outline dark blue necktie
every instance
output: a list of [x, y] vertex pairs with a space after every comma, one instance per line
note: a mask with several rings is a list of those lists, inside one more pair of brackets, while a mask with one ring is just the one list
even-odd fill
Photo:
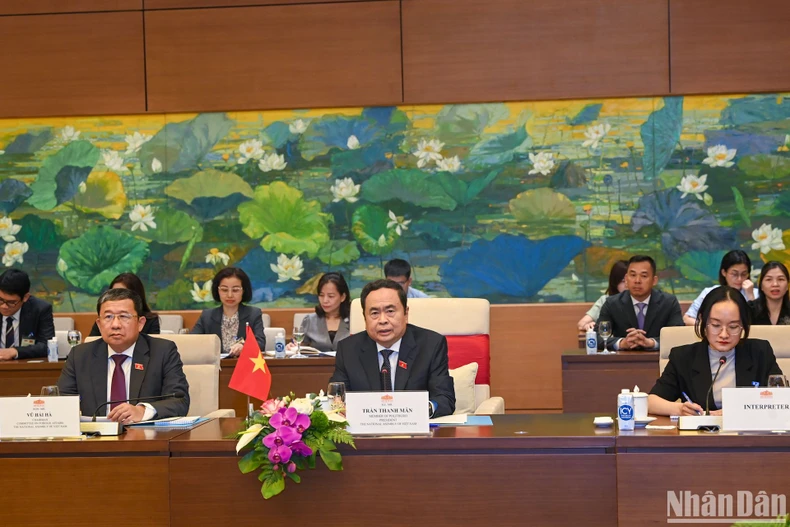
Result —
[[391, 372], [390, 374], [391, 366], [389, 360], [390, 355], [394, 352], [391, 350], [386, 349], [381, 351], [383, 358], [380, 374], [381, 380], [381, 389], [384, 391], [393, 391], [392, 385]]
[[14, 348], [14, 328], [13, 324], [14, 320], [13, 317], [8, 316], [6, 319], [5, 348]]

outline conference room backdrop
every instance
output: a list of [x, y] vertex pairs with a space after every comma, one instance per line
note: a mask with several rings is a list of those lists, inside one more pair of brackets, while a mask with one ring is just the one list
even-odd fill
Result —
[[35, 292], [63, 311], [92, 310], [98, 293], [120, 272], [133, 271], [144, 279], [155, 310], [201, 308], [212, 302], [209, 280], [220, 267], [236, 264], [252, 277], [255, 304], [273, 307], [299, 307], [315, 303], [314, 284], [320, 273], [333, 269], [344, 273], [355, 293], [368, 281], [382, 276], [382, 263], [395, 256], [411, 260], [417, 285], [433, 296], [484, 297], [496, 303], [590, 301], [602, 294], [611, 262], [640, 252], [657, 258], [663, 288], [687, 299], [716, 280], [719, 261], [726, 249], [743, 248], [756, 260], [790, 260], [790, 194], [782, 190], [790, 181], [790, 103], [784, 94], [761, 94], [431, 106], [0, 120], [0, 231], [3, 267], [20, 267], [32, 274]]

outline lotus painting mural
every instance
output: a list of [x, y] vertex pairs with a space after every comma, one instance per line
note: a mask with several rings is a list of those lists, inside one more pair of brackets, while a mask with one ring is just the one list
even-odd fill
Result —
[[253, 303], [265, 307], [312, 306], [317, 275], [332, 269], [344, 273], [355, 296], [365, 282], [382, 276], [382, 264], [397, 256], [413, 263], [415, 284], [432, 296], [478, 296], [497, 303], [591, 301], [605, 288], [608, 269], [615, 260], [640, 252], [657, 258], [663, 288], [687, 300], [715, 281], [721, 254], [734, 247], [746, 250], [755, 262], [790, 259], [790, 118], [790, 101], [782, 94], [749, 95], [254, 112], [0, 120], [0, 269], [19, 266], [31, 273], [36, 294], [52, 302], [59, 311], [93, 310], [96, 295], [121, 271], [135, 272], [145, 280], [155, 310], [202, 308], [211, 303], [211, 277], [225, 265], [241, 265], [252, 277]]

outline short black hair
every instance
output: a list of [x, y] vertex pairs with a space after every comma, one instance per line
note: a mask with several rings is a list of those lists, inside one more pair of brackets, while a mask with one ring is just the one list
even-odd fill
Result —
[[[345, 295], [345, 300], [342, 301], [339, 307], [340, 317], [344, 319], [350, 317], [350, 307], [351, 301], [349, 288], [342, 274], [337, 272], [329, 272], [322, 275], [318, 283], [316, 290], [316, 296], [320, 295], [322, 288], [328, 283], [333, 283], [336, 287], [340, 295]], [[323, 318], [327, 315], [319, 303], [315, 308], [316, 315]]]
[[743, 338], [748, 338], [751, 324], [751, 314], [749, 306], [747, 302], [740, 291], [728, 286], [718, 286], [707, 294], [702, 303], [698, 312], [695, 324], [695, 331], [698, 337], [703, 340], [707, 340], [707, 333], [706, 333], [709, 316], [713, 306], [719, 302], [732, 301], [738, 305], [741, 325], [744, 333]]
[[117, 284], [122, 284], [127, 289], [135, 291], [140, 297], [142, 301], [142, 312], [137, 314], [146, 315], [146, 318], [157, 316], [152, 311], [147, 303], [145, 289], [141, 279], [136, 275], [132, 273], [121, 273], [114, 278], [110, 283], [110, 288]]
[[216, 302], [221, 303], [221, 299], [219, 295], [219, 288], [221, 281], [227, 278], [234, 277], [238, 278], [242, 284], [242, 297], [241, 302], [244, 303], [250, 302], [252, 298], [252, 287], [251, 282], [248, 276], [241, 268], [233, 267], [226, 267], [219, 271], [214, 277], [212, 281], [212, 294], [213, 298]]
[[409, 280], [411, 273], [411, 267], [408, 261], [401, 259], [392, 259], [385, 264], [384, 271], [385, 278], [390, 277], [404, 277]]
[[629, 263], [624, 260], [618, 260], [613, 264], [609, 274], [609, 285], [606, 293], [610, 296], [613, 295], [618, 294], [618, 287], [625, 277], [627, 273]]
[[654, 259], [647, 255], [633, 255], [628, 261], [628, 266], [634, 263], [649, 262], [652, 269], [654, 276], [657, 272], [657, 267]]
[[0, 290], [11, 295], [16, 295], [23, 298], [30, 292], [30, 280], [28, 274], [24, 271], [13, 268], [7, 270], [0, 275]]
[[388, 279], [380, 279], [371, 282], [365, 285], [362, 290], [360, 298], [362, 308], [364, 314], [366, 298], [369, 294], [374, 291], [387, 288], [397, 291], [397, 293], [405, 312], [407, 305], [407, 298], [406, 293], [402, 287], [398, 283]]
[[142, 300], [140, 296], [132, 289], [109, 289], [101, 294], [97, 302], [97, 314], [101, 314], [101, 306], [107, 302], [127, 300], [132, 300], [134, 305], [135, 311], [138, 316], [144, 316]]
[[719, 271], [719, 277], [718, 277], [720, 285], [725, 286], [727, 285], [726, 277], [724, 275], [728, 269], [735, 265], [742, 264], [746, 265], [747, 270], [750, 274], [752, 267], [751, 260], [744, 250], [732, 250], [725, 254], [722, 259]]

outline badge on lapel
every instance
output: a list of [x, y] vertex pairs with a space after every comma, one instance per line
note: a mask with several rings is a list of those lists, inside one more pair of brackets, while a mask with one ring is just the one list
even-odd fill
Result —
[[398, 367], [403, 369], [406, 370], [407, 368], [407, 363], [399, 360], [398, 363]]
[[136, 370], [144, 370], [144, 368], [143, 364], [139, 363], [135, 363], [134, 366]]

